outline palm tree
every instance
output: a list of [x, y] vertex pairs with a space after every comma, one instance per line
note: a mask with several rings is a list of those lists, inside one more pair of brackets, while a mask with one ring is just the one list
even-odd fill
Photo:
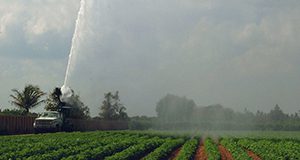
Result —
[[12, 99], [11, 104], [22, 109], [23, 109], [28, 113], [31, 108], [35, 107], [44, 102], [44, 100], [40, 100], [41, 97], [45, 95], [46, 94], [42, 91], [40, 89], [38, 86], [28, 85], [27, 84], [22, 92], [21, 90], [21, 92], [16, 89], [12, 89], [12, 92], [15, 93], [9, 96], [13, 98]]

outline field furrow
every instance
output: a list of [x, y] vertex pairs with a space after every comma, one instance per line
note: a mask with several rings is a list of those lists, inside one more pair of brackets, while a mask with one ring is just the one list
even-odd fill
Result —
[[203, 140], [200, 140], [197, 150], [194, 157], [194, 160], [207, 160], [208, 158], [205, 152], [205, 149]]

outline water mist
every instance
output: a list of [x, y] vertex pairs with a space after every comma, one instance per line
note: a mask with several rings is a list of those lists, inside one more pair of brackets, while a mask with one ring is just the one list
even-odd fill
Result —
[[62, 95], [61, 98], [62, 101], [66, 101], [66, 99], [72, 96], [72, 91], [68, 86], [68, 80], [72, 71], [74, 64], [76, 60], [76, 54], [78, 54], [79, 43], [81, 38], [81, 28], [85, 14], [85, 8], [86, 2], [85, 0], [81, 0], [80, 2], [80, 6], [77, 17], [76, 21], [75, 28], [72, 39], [71, 49], [70, 50], [68, 62], [63, 86], [61, 88]]

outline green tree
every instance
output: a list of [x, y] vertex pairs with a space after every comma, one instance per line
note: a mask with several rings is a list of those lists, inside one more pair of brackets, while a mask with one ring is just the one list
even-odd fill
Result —
[[69, 117], [71, 118], [75, 118], [84, 119], [90, 118], [90, 114], [89, 107], [84, 104], [80, 99], [80, 96], [78, 95], [74, 95], [71, 97], [71, 101], [70, 101], [67, 103], [66, 104], [67, 106], [71, 106], [70, 113]]
[[102, 102], [102, 106], [100, 108], [101, 112], [99, 113], [100, 117], [106, 120], [126, 119], [128, 119], [128, 116], [126, 112], [124, 111], [126, 110], [125, 106], [121, 103], [120, 102], [119, 93], [118, 91], [114, 94], [113, 94], [110, 92], [104, 94], [104, 99], [106, 99]]
[[181, 97], [169, 94], [168, 94], [159, 101], [156, 106], [156, 111], [159, 119], [168, 122], [168, 121], [172, 122], [176, 121], [178, 122], [189, 121], [192, 115], [192, 113], [196, 105], [193, 100], [188, 99], [185, 97]]
[[104, 99], [106, 99], [102, 102], [102, 106], [100, 108], [101, 112], [99, 114], [100, 117], [107, 120], [113, 119], [115, 113], [114, 112], [112, 105], [112, 93], [110, 92], [104, 94]]
[[38, 86], [28, 85], [26, 85], [23, 91], [19, 91], [16, 89], [12, 89], [13, 94], [10, 95], [10, 96], [13, 100], [12, 99], [11, 104], [21, 109], [24, 109], [26, 113], [28, 113], [30, 109], [35, 107], [44, 102], [44, 100], [40, 100], [42, 96], [46, 95], [45, 94]]
[[57, 92], [58, 89], [61, 90], [59, 89], [61, 88], [56, 88], [51, 92], [49, 93], [47, 98], [45, 102], [46, 103], [45, 108], [45, 110], [50, 111], [58, 111], [58, 107], [60, 103], [60, 98], [58, 93]]
[[278, 104], [276, 104], [273, 110], [270, 111], [269, 116], [270, 120], [273, 122], [281, 121], [285, 119], [286, 117], [286, 116], [280, 108]]

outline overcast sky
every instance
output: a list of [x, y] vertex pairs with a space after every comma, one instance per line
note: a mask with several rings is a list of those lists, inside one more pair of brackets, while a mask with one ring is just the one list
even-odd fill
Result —
[[[194, 100], [200, 106], [218, 103], [239, 111], [247, 108], [251, 111], [261, 110], [268, 111], [278, 104], [286, 112], [292, 113], [300, 110], [300, 0], [294, 0], [147, 0], [87, 0], [83, 17], [79, 30], [80, 37], [76, 52], [76, 60], [72, 64], [73, 68], [69, 80], [69, 86], [75, 90], [90, 108], [93, 116], [97, 114], [105, 92], [119, 90], [122, 103], [126, 104], [128, 115], [155, 115], [155, 106], [157, 101], [168, 93], [187, 97]], [[80, 4], [79, 0], [9, 0], [0, 0], [0, 77], [1, 81], [0, 98], [0, 108], [12, 108], [9, 102], [12, 88], [23, 89], [26, 84], [32, 84], [39, 85], [43, 91], [49, 92], [55, 87], [63, 84], [76, 19]], [[42, 105], [35, 111], [42, 111]]]

